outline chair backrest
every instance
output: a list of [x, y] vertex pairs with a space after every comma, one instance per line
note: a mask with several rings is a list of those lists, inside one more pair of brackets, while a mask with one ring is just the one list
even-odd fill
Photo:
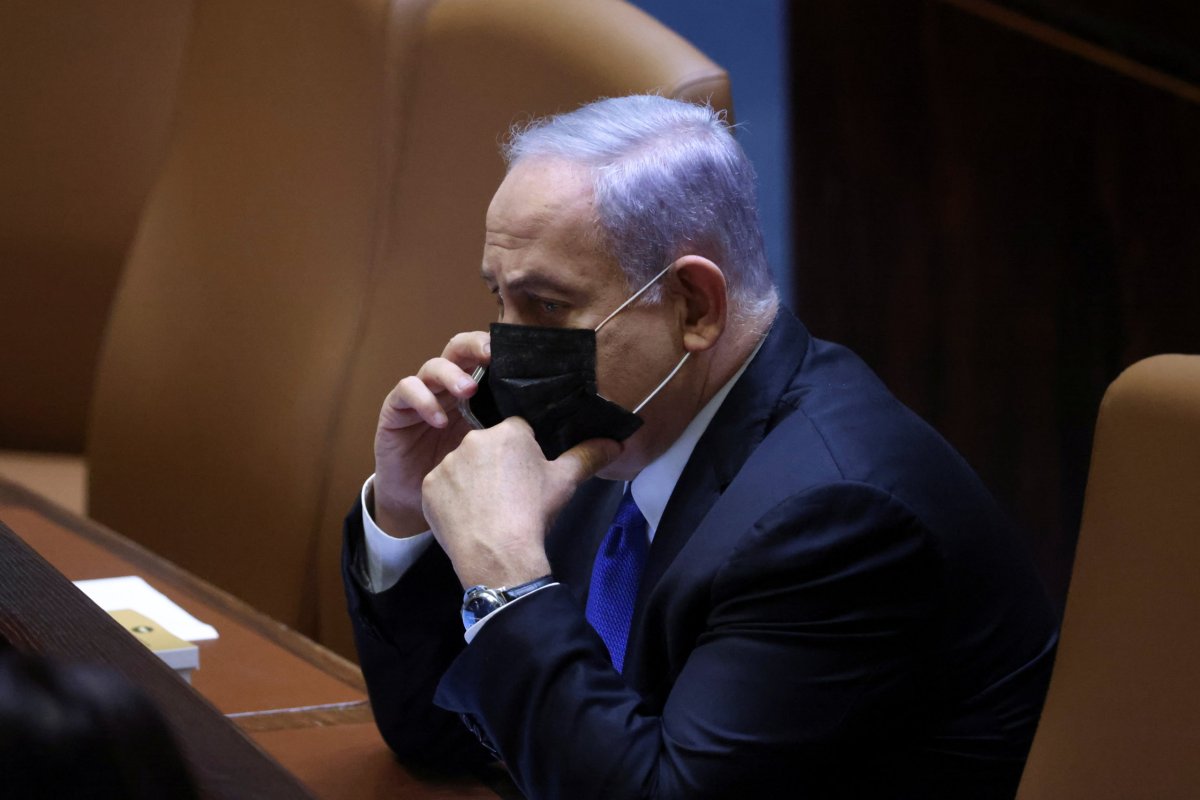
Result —
[[86, 420], [101, 334], [140, 212], [165, 149], [192, 6], [191, 0], [128, 0], [118, 3], [81, 3], [74, 0], [29, 0], [0, 4], [0, 376], [0, 448], [83, 453]]
[[570, 109], [596, 97], [650, 90], [730, 106], [726, 73], [677, 36], [621, 0], [263, 0], [214, 0], [199, 4], [174, 138], [163, 174], [152, 194], [112, 317], [99, 376], [89, 439], [91, 514], [274, 616], [348, 654], [352, 649], [338, 569], [341, 520], [372, 467], [372, 434], [384, 394], [460, 330], [483, 328], [495, 308], [478, 279], [486, 207], [504, 172], [497, 145], [509, 125], [530, 115]]
[[1200, 434], [1200, 356], [1167, 355], [1150, 358], [1131, 366], [1107, 390], [1099, 413], [1081, 528], [1059, 649], [1047, 702], [1017, 797], [1023, 800], [1087, 800], [1200, 797]]

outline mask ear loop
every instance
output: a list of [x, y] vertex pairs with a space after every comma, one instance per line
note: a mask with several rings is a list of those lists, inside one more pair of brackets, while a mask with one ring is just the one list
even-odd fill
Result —
[[641, 288], [622, 303], [593, 329], [598, 333], [598, 331], [619, 313], [634, 302], [670, 270], [673, 265], [670, 264], [651, 279]]
[[631, 412], [636, 415], [665, 387], [684, 365], [691, 355], [691, 352], [686, 352], [679, 362], [660, 384]]
[[[597, 332], [620, 312], [633, 303], [670, 270], [673, 264], [669, 264], [642, 287], [619, 306], [595, 327], [594, 331]], [[654, 389], [631, 412], [636, 415], [665, 387], [684, 365], [692, 354], [688, 351], [660, 384]]]

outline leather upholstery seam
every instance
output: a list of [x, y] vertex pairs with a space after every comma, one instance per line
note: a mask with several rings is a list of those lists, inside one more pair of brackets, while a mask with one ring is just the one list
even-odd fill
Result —
[[[374, 189], [377, 206], [371, 230], [371, 248], [362, 290], [358, 299], [352, 334], [346, 348], [332, 398], [319, 463], [324, 465], [316, 487], [318, 498], [309, 538], [310, 573], [319, 574], [322, 526], [331, 500], [329, 494], [333, 485], [339, 435], [345, 425], [343, 412], [369, 325], [371, 301], [380, 282], [383, 263], [392, 240], [392, 221], [398, 188], [398, 172], [408, 145], [407, 129], [404, 125], [419, 77], [416, 73], [424, 40], [425, 24], [433, 2], [427, 0], [418, 12], [403, 14], [399, 9], [408, 4], [400, 0], [388, 0], [382, 24], [384, 70], [379, 109], [383, 121], [380, 126], [378, 183]], [[318, 638], [322, 634], [321, 601], [324, 588], [317, 579], [308, 613]], [[409, 29], [401, 33], [396, 30], [402, 23]]]

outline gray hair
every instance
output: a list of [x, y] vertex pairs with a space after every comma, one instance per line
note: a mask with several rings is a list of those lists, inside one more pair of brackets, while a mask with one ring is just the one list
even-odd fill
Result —
[[[556, 157], [591, 169], [594, 197], [603, 247], [620, 265], [633, 289], [641, 286], [674, 259], [693, 252], [716, 262], [726, 277], [733, 314], [751, 320], [773, 310], [777, 301], [758, 219], [754, 169], [732, 134], [724, 114], [710, 107], [647, 94], [598, 100], [572, 112], [538, 119], [514, 128], [503, 152], [509, 169], [525, 158]], [[658, 299], [657, 287], [646, 295]]]

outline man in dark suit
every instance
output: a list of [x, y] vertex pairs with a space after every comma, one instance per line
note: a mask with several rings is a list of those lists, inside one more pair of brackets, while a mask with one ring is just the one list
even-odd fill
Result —
[[[606, 100], [521, 130], [508, 147], [509, 172], [489, 208], [482, 276], [499, 301], [501, 323], [533, 326], [462, 334], [387, 396], [376, 437], [376, 471], [347, 522], [346, 584], [362, 665], [381, 732], [398, 755], [445, 766], [469, 766], [496, 754], [529, 797], [1012, 797], [1044, 698], [1056, 640], [1056, 622], [1028, 559], [978, 478], [939, 436], [891, 396], [865, 365], [846, 349], [814, 338], [775, 300], [757, 227], [752, 170], [721, 119], [710, 110], [655, 97]], [[457, 405], [481, 391], [469, 374], [479, 365], [512, 359], [555, 374], [559, 331], [596, 329], [595, 343], [598, 391], [625, 409], [641, 404], [642, 427], [620, 443], [603, 437], [551, 448], [548, 441], [572, 426], [518, 393], [537, 381], [517, 375], [509, 384], [520, 414], [470, 434]], [[528, 352], [499, 352], [509, 332], [530, 336]]]

